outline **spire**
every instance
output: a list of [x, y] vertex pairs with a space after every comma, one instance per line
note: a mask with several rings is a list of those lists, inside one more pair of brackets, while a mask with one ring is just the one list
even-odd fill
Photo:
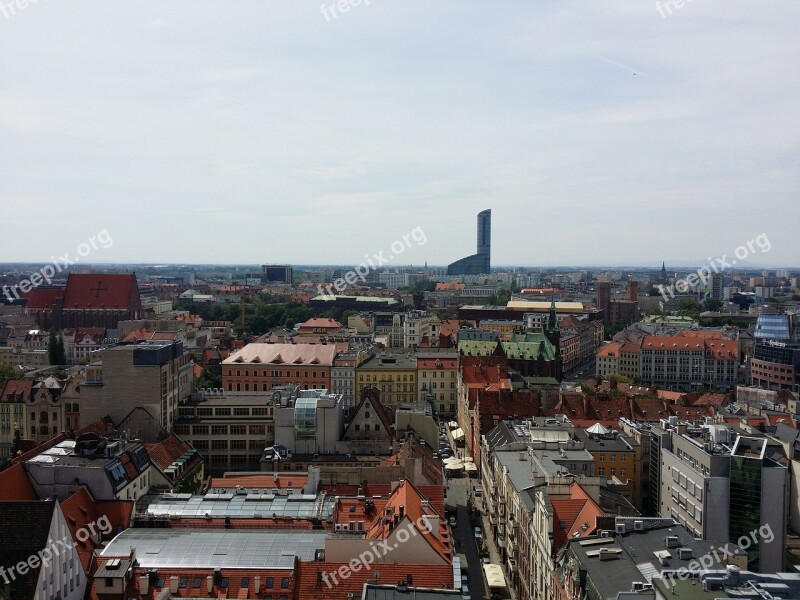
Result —
[[551, 304], [549, 312], [548, 325], [548, 331], [558, 331], [558, 326], [557, 313], [556, 306], [554, 298], [554, 291], [551, 291]]

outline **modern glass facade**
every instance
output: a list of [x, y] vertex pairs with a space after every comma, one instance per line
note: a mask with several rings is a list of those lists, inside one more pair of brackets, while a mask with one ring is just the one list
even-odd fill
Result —
[[477, 253], [473, 255], [463, 258], [448, 265], [448, 275], [467, 275], [486, 274], [490, 273], [491, 269], [490, 254], [491, 256], [491, 210], [487, 209], [478, 213], [477, 234]]
[[[731, 460], [730, 473], [730, 491], [729, 536], [730, 541], [735, 543], [742, 537], [749, 538], [750, 544], [747, 548], [748, 560], [748, 568], [758, 570], [760, 557], [758, 543], [753, 543], [751, 536], [752, 531], [757, 531], [761, 523], [762, 481], [762, 464], [760, 459], [742, 456], [732, 456]], [[748, 546], [746, 542], [738, 545], [743, 547]], [[759, 535], [754, 536], [759, 541]]]
[[791, 337], [788, 316], [777, 314], [762, 314], [758, 316], [754, 336], [757, 339], [768, 339], [782, 341], [789, 341]]
[[314, 440], [316, 437], [316, 427], [317, 397], [299, 397], [295, 403], [294, 419], [295, 437], [296, 440]]

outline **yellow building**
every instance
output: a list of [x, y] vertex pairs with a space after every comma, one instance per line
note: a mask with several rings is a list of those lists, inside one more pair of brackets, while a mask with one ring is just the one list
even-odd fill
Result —
[[376, 387], [380, 392], [380, 401], [388, 409], [394, 410], [399, 403], [415, 403], [418, 397], [417, 378], [417, 360], [415, 356], [397, 355], [375, 355], [356, 368], [356, 395], [360, 398], [360, 391], [367, 387]]

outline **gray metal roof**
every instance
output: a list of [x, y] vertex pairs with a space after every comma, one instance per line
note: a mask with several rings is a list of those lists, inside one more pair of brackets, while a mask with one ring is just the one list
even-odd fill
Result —
[[322, 494], [318, 495], [294, 494], [290, 495], [267, 493], [260, 491], [251, 491], [245, 494], [231, 493], [214, 493], [210, 491], [204, 496], [185, 494], [173, 494], [154, 496], [145, 496], [140, 501], [136, 511], [153, 517], [158, 516], [192, 518], [203, 518], [207, 516], [214, 518], [267, 518], [276, 517], [329, 519], [333, 515], [335, 499]]
[[293, 568], [295, 556], [305, 561], [314, 561], [316, 550], [323, 550], [329, 533], [324, 531], [272, 530], [211, 530], [130, 528], [124, 531], [114, 538], [102, 552], [101, 556], [122, 556], [130, 554], [130, 548], [135, 548], [137, 560], [141, 568], [239, 568], [243, 569], [264, 568]]

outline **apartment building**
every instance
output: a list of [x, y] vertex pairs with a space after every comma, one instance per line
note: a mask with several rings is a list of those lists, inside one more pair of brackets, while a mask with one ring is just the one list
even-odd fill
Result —
[[356, 394], [366, 387], [376, 387], [380, 392], [380, 400], [392, 416], [398, 404], [416, 402], [418, 398], [417, 373], [417, 357], [413, 355], [391, 354], [384, 353], [373, 356], [356, 368]]
[[427, 403], [431, 405], [434, 412], [441, 418], [452, 420], [456, 417], [457, 409], [458, 360], [456, 356], [446, 355], [431, 357], [419, 355], [417, 361], [419, 391], [418, 398], [419, 403]]
[[110, 416], [114, 422], [119, 423], [136, 408], [145, 408], [169, 432], [172, 428], [179, 402], [188, 398], [194, 386], [192, 364], [180, 341], [148, 341], [135, 344], [116, 346], [99, 351], [99, 359], [86, 367], [80, 390], [81, 421], [88, 423]]
[[356, 380], [356, 368], [374, 355], [374, 347], [370, 346], [352, 347], [345, 352], [336, 353], [331, 371], [331, 392], [342, 396], [343, 409], [347, 415], [357, 405]]

